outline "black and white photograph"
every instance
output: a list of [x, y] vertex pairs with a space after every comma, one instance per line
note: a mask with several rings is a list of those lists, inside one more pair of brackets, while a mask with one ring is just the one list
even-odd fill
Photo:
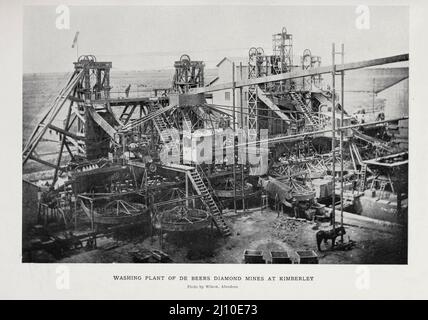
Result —
[[296, 6], [280, 5], [137, 6], [127, 5], [29, 5], [22, 7], [22, 263], [249, 264], [301, 264], [408, 265], [409, 68], [409, 6], [389, 5]]

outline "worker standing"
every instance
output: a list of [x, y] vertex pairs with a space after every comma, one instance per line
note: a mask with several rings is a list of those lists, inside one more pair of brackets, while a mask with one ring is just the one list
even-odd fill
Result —
[[128, 98], [131, 86], [131, 84], [129, 84], [125, 90], [126, 97]]
[[365, 122], [365, 110], [363, 109], [361, 113], [361, 121], [360, 121], [363, 125]]

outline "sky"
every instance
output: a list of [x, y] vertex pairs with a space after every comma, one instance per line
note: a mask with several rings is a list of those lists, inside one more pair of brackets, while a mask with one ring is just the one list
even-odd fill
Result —
[[332, 42], [335, 42], [338, 51], [342, 42], [345, 46], [345, 63], [405, 53], [409, 51], [409, 15], [407, 7], [389, 6], [369, 7], [370, 19], [370, 29], [358, 29], [355, 22], [358, 17], [355, 6], [222, 6], [70, 6], [70, 29], [56, 29], [56, 6], [28, 6], [24, 7], [23, 36], [23, 73], [54, 72], [62, 72], [71, 71], [77, 54], [71, 47], [75, 33], [79, 30], [79, 54], [94, 54], [98, 61], [113, 61], [113, 70], [139, 70], [172, 69], [174, 62], [184, 53], [189, 54], [192, 60], [204, 60], [208, 69], [212, 68], [225, 56], [247, 56], [249, 48], [253, 46], [264, 48], [266, 54], [272, 53], [272, 34], [279, 33], [284, 25], [293, 36], [294, 54], [299, 55], [308, 47], [314, 55], [322, 56], [322, 65], [330, 65], [332, 60], [331, 53]]

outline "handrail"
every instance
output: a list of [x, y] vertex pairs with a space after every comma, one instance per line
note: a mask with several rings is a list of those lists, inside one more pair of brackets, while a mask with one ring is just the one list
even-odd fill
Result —
[[205, 180], [207, 184], [207, 186], [211, 192], [212, 196], [216, 201], [218, 204], [220, 208], [219, 208], [221, 212], [225, 209], [222, 203], [216, 194], [215, 191], [212, 186], [211, 183], [203, 170], [199, 164], [196, 164], [196, 169], [201, 176], [203, 180]]

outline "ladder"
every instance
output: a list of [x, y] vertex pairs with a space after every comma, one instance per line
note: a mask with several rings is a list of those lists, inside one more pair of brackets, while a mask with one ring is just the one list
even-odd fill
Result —
[[196, 167], [186, 172], [195, 189], [198, 194], [202, 196], [202, 200], [210, 213], [214, 223], [222, 235], [226, 237], [232, 234], [229, 227], [226, 223], [219, 208], [214, 199], [212, 195], [204, 182], [204, 180], [200, 173], [201, 170]]
[[176, 124], [175, 126], [173, 119], [172, 118], [172, 111], [169, 115], [165, 114], [164, 119], [164, 120], [166, 124], [169, 128], [176, 128]]
[[[171, 140], [170, 134], [166, 131], [169, 129], [164, 119], [161, 114], [156, 117], [153, 118], [154, 123], [157, 130], [161, 138], [162, 142], [167, 143], [171, 142], [172, 138]], [[160, 107], [159, 105], [155, 105], [152, 107], [152, 111], [157, 111], [161, 108]]]
[[[162, 115], [163, 114], [159, 114], [159, 115], [153, 118], [154, 123], [162, 142], [165, 144], [169, 144], [173, 150], [174, 154], [176, 154], [181, 155], [180, 148], [180, 144], [175, 141], [177, 137], [172, 137], [169, 128]], [[160, 110], [162, 108], [158, 105], [154, 105], [151, 110], [155, 112]]]
[[360, 177], [360, 183], [359, 190], [360, 192], [364, 192], [365, 186], [366, 177], [367, 169], [367, 164], [363, 164], [365, 163], [361, 164]]
[[382, 196], [386, 186], [388, 183], [388, 181], [384, 180], [383, 179], [380, 183], [379, 195], [378, 199], [381, 199]]
[[293, 101], [296, 102], [297, 106], [299, 110], [297, 111], [303, 112], [304, 115], [311, 125], [315, 125], [319, 124], [319, 123], [318, 119], [314, 116], [312, 115], [312, 111], [304, 102], [299, 94], [295, 92], [290, 92], [290, 95]]
[[355, 144], [355, 143], [352, 142], [350, 145], [352, 148], [352, 149], [354, 152], [357, 162], [362, 166], [364, 165], [363, 160], [360, 153], [358, 148]]
[[[193, 126], [190, 118], [187, 111], [185, 110], [181, 110], [182, 116], [182, 124], [183, 144], [183, 149], [184, 147], [184, 143], [185, 139], [191, 139], [192, 128]], [[182, 153], [180, 153], [180, 162], [183, 163], [184, 163], [184, 148]], [[187, 162], [190, 159], [186, 159]], [[189, 157], [189, 155], [186, 156]], [[190, 158], [191, 160], [191, 155]]]
[[192, 123], [190, 118], [188, 114], [188, 112], [184, 111], [182, 113], [183, 117], [182, 122], [182, 126], [183, 130], [190, 132], [192, 131]]

